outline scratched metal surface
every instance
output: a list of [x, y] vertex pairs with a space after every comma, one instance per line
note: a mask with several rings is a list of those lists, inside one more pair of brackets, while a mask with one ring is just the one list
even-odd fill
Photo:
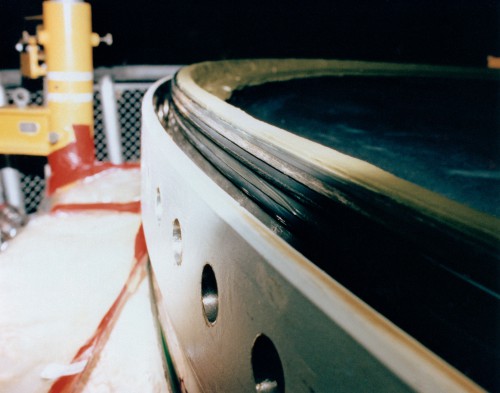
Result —
[[[300, 315], [310, 301], [406, 383], [420, 391], [453, 391], [457, 389], [478, 389], [466, 376], [486, 387], [494, 384], [496, 349], [494, 316], [497, 309], [494, 252], [496, 231], [481, 226], [482, 215], [461, 209], [458, 222], [446, 198], [397, 178], [372, 165], [304, 143], [304, 156], [297, 156], [302, 138], [251, 119], [239, 109], [223, 101], [242, 87], [241, 79], [256, 81], [292, 79], [289, 64], [272, 61], [265, 64], [250, 62], [223, 62], [188, 67], [174, 78], [172, 92], [169, 84], [159, 85], [153, 97], [150, 91], [144, 106], [143, 160], [144, 189], [143, 202], [145, 229], [161, 297], [160, 313], [170, 337], [169, 347], [175, 354], [182, 383], [189, 383], [183, 376], [211, 375], [212, 383], [251, 385], [247, 368], [233, 374], [235, 379], [226, 379], [223, 363], [238, 366], [220, 351], [212, 352], [207, 347], [219, 348], [224, 339], [232, 348], [240, 345], [229, 325], [208, 325], [210, 341], [201, 340], [192, 321], [200, 317], [199, 286], [203, 264], [210, 263], [220, 284], [219, 295], [235, 286], [239, 288], [225, 302], [227, 324], [242, 316], [237, 310], [251, 308], [251, 320], [237, 326], [243, 336], [256, 327], [273, 325], [277, 328], [269, 337], [276, 343], [285, 336], [294, 342], [308, 336], [310, 345], [322, 343], [325, 336], [307, 333], [322, 317], [309, 318], [303, 333], [289, 331], [297, 312], [287, 313], [287, 318], [280, 318], [281, 305], [261, 299], [262, 290], [251, 286], [260, 281], [279, 282], [279, 287], [289, 296], [297, 289], [307, 300], [293, 302]], [[336, 336], [330, 346], [321, 344], [315, 356], [289, 352], [278, 344], [288, 392], [291, 372], [300, 363], [319, 370], [318, 358], [328, 365], [334, 358]], [[347, 298], [367, 303], [369, 311], [335, 309], [339, 293], [329, 292], [338, 283], [347, 289]], [[374, 322], [387, 333], [397, 326], [418, 340], [423, 346], [407, 337], [401, 341], [390, 338], [378, 347], [380, 336], [374, 336]], [[380, 65], [337, 63], [331, 65], [359, 75], [365, 66], [380, 74]], [[330, 392], [335, 379], [328, 372], [309, 387]], [[465, 375], [440, 362], [432, 363], [432, 356], [421, 358], [417, 353], [431, 353], [428, 349], [445, 359]], [[363, 316], [375, 317], [371, 321], [342, 323], [343, 317], [356, 318]], [[275, 259], [278, 243], [288, 250], [284, 259]], [[154, 103], [159, 124], [147, 106], [147, 99]], [[197, 77], [211, 89], [202, 91], [195, 86]], [[247, 273], [260, 263], [266, 274]], [[296, 66], [301, 77], [308, 72], [306, 63]], [[223, 222], [210, 219], [210, 209], [214, 209]], [[244, 242], [230, 240], [233, 229]], [[246, 284], [242, 287], [238, 278], [243, 270]], [[454, 387], [443, 388], [453, 380], [460, 382]], [[178, 262], [178, 250], [182, 244], [182, 263]], [[177, 278], [178, 273], [191, 276], [188, 280]], [[179, 222], [182, 229], [182, 243], [177, 232]], [[378, 311], [391, 321], [377, 319]], [[204, 345], [212, 355], [202, 356]], [[414, 66], [413, 73], [419, 75], [423, 71]], [[381, 175], [380, 185], [371, 177]], [[196, 255], [188, 264], [187, 253]], [[265, 243], [272, 240], [274, 246], [268, 249]], [[261, 256], [254, 255], [245, 242]], [[327, 291], [321, 284], [333, 285]], [[404, 67], [395, 69], [400, 76]], [[271, 65], [269, 73], [262, 67]], [[213, 222], [213, 230], [205, 226]], [[247, 226], [249, 218], [255, 225]]]
[[[419, 348], [416, 352], [405, 334], [381, 318], [280, 239], [274, 231], [267, 228], [273, 221], [212, 167], [184, 138], [177, 124], [160, 122], [152, 111], [152, 87], [143, 106], [142, 167], [142, 200], [144, 227], [154, 274], [157, 284], [156, 299], [160, 319], [181, 391], [198, 392], [329, 392], [333, 390], [350, 392], [371, 390], [401, 392], [411, 390], [407, 383], [424, 388], [440, 386], [474, 386], [444, 366], [445, 377], [432, 375], [443, 372], [443, 365], [431, 354]], [[212, 267], [216, 279], [218, 312], [215, 321], [208, 321], [203, 308], [203, 271], [208, 264]], [[424, 365], [417, 371], [427, 377], [419, 378], [409, 369], [410, 377], [405, 379], [388, 368], [385, 361], [394, 364], [401, 358], [408, 362], [408, 357]], [[261, 352], [255, 350], [257, 338], [263, 335], [268, 338], [278, 353], [278, 366], [265, 345]], [[158, 102], [162, 117], [171, 112], [167, 102]], [[259, 386], [263, 377], [276, 386], [271, 390]]]
[[[479, 212], [402, 176], [394, 176], [381, 162], [388, 158], [376, 152], [368, 155], [383, 159], [371, 164], [364, 156], [338, 153], [328, 145], [324, 133], [311, 138], [311, 130], [321, 129], [325, 106], [330, 109], [329, 115], [347, 119], [352, 131], [356, 122], [374, 125], [369, 120], [378, 118], [375, 109], [379, 108], [379, 133], [405, 128], [404, 116], [388, 112], [385, 104], [391, 102], [400, 109], [422, 97], [415, 93], [405, 97], [409, 77], [425, 78], [417, 92], [431, 94], [425, 89], [432, 85], [439, 93], [430, 101], [437, 102], [451, 92], [442, 78], [446, 76], [463, 81], [490, 79], [492, 75], [478, 70], [470, 73], [460, 70], [394, 66], [342, 63], [325, 64], [319, 75], [334, 75], [346, 84], [333, 81], [339, 95], [354, 87], [347, 82], [364, 75], [359, 83], [365, 84], [366, 77], [389, 78], [382, 103], [376, 101], [385, 84], [375, 81], [371, 94], [358, 93], [361, 104], [369, 107], [364, 113], [348, 102], [336, 112], [327, 102], [305, 86], [310, 82], [320, 91], [329, 86], [325, 78], [290, 81], [294, 75], [301, 79], [308, 73], [307, 66], [297, 65], [292, 72], [289, 62], [271, 61], [264, 63], [251, 61], [213, 63], [182, 70], [173, 81], [173, 99], [167, 129], [177, 129], [220, 173], [275, 220], [269, 227], [324, 271], [401, 328], [477, 382], [491, 388], [496, 385], [495, 366], [499, 356], [495, 318], [499, 310], [498, 283], [498, 220], [491, 215]], [[271, 106], [279, 116], [274, 125], [257, 120], [233, 105], [240, 94], [245, 95], [246, 84], [255, 85], [286, 79], [296, 90], [281, 102], [279, 87], [269, 83]], [[458, 126], [464, 134], [471, 123], [466, 114], [457, 119], [450, 119], [424, 100], [413, 119], [419, 119], [432, 109], [434, 115], [426, 115], [431, 120], [440, 120], [441, 132], [452, 137], [451, 150], [461, 148], [471, 157], [494, 157], [493, 136], [483, 145], [460, 139], [460, 133], [451, 129]], [[334, 142], [342, 141], [355, 152], [370, 138], [353, 141], [344, 134], [344, 138], [330, 138]], [[409, 121], [409, 128], [431, 137], [437, 128], [427, 130], [425, 121], [416, 125]], [[471, 111], [472, 118], [483, 117], [479, 122], [488, 125], [494, 115]], [[398, 149], [412, 147], [394, 143], [390, 136], [381, 142]], [[420, 153], [413, 154], [405, 165], [407, 170]], [[286, 124], [289, 114], [293, 124], [301, 133]], [[257, 105], [262, 113], [267, 111], [262, 100]], [[487, 154], [474, 153], [479, 146]], [[310, 141], [320, 139], [327, 147]], [[375, 148], [381, 141], [371, 138]], [[436, 147], [431, 153], [439, 152], [442, 147]], [[490, 88], [490, 102], [495, 99]], [[494, 134], [491, 126], [485, 133]], [[228, 103], [221, 100], [234, 96]], [[259, 85], [248, 90], [259, 91]], [[317, 68], [310, 75], [318, 76]], [[452, 95], [451, 101], [461, 101]]]

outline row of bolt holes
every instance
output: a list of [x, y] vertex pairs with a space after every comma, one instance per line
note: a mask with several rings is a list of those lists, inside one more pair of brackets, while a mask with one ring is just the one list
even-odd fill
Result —
[[[284, 375], [282, 365], [277, 351], [271, 340], [265, 334], [260, 334], [253, 343], [251, 360], [255, 384], [256, 393], [284, 393]], [[210, 327], [214, 325], [217, 319], [219, 303], [217, 282], [214, 271], [210, 264], [206, 264], [203, 269], [201, 287], [201, 297], [204, 316]], [[180, 221], [176, 218], [173, 222], [172, 239], [172, 246], [175, 263], [179, 266], [182, 264], [182, 234]], [[157, 188], [156, 199], [156, 213], [158, 224], [161, 222], [163, 211], [160, 188]]]

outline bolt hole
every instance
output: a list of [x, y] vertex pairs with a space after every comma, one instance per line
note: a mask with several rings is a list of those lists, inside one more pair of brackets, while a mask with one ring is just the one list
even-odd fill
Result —
[[158, 225], [160, 225], [162, 218], [163, 213], [163, 209], [161, 193], [159, 186], [158, 188], [157, 186], [156, 191], [155, 211], [155, 213], [157, 220]]
[[201, 290], [204, 315], [209, 324], [213, 325], [216, 321], [218, 314], [218, 291], [216, 279], [214, 272], [212, 268], [208, 263], [204, 267], [202, 274]]
[[172, 238], [173, 239], [172, 244], [173, 254], [176, 265], [181, 265], [182, 261], [182, 235], [180, 223], [178, 219], [175, 219], [173, 223]]
[[261, 393], [284, 393], [285, 389], [283, 368], [277, 351], [271, 340], [263, 334], [258, 336], [253, 345], [251, 359], [256, 392]]

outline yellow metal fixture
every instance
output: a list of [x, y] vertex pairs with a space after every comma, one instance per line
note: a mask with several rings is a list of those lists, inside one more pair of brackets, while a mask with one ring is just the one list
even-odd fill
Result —
[[[42, 24], [38, 26], [36, 36], [31, 36], [25, 31], [20, 42], [16, 47], [21, 51], [21, 72], [24, 77], [33, 79], [46, 76], [46, 105], [43, 109], [31, 107], [22, 108], [6, 107], [0, 108], [0, 154], [48, 155], [76, 141], [73, 125], [87, 125], [92, 138], [93, 136], [93, 78], [92, 47], [98, 45], [101, 41], [111, 44], [112, 38], [108, 35], [102, 39], [91, 30], [91, 4], [76, 0], [48, 0], [43, 2]], [[27, 128], [36, 131], [26, 132]]]

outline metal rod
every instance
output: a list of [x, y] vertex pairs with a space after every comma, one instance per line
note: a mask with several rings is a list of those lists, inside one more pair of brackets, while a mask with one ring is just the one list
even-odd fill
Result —
[[21, 178], [19, 171], [15, 169], [10, 167], [6, 167], [1, 170], [1, 182], [2, 182], [5, 195], [5, 199], [8, 204], [17, 208], [24, 213], [25, 209], [24, 202], [24, 196], [22, 191]]
[[123, 158], [121, 150], [121, 142], [120, 138], [121, 132], [119, 122], [114, 90], [114, 85], [110, 75], [105, 75], [100, 79], [99, 88], [101, 95], [102, 110], [103, 116], [104, 130], [106, 138], [106, 142], [108, 151], [108, 156], [111, 163], [115, 164], [119, 164], [123, 162]]
[[[7, 96], [6, 91], [2, 83], [0, 83], [0, 107], [5, 106], [8, 104]], [[0, 177], [0, 205], [2, 205], [5, 203], [4, 190], [2, 179]], [[1, 238], [0, 239], [0, 245], [3, 244]]]

